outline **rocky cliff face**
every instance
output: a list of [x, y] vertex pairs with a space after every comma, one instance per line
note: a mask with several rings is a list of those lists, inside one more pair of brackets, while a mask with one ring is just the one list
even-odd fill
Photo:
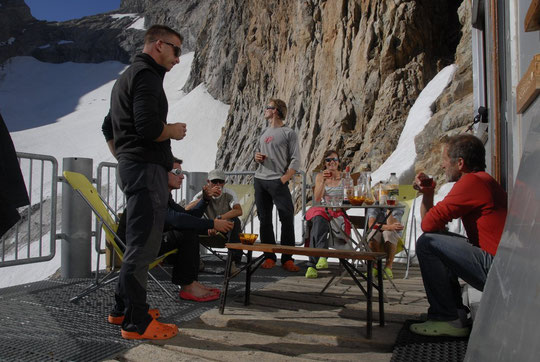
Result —
[[[472, 120], [472, 68], [469, 1], [437, 0], [314, 0], [292, 1], [268, 0], [122, 0], [120, 12], [144, 16], [146, 25], [161, 23], [173, 27], [184, 35], [184, 51], [196, 50], [195, 56], [186, 92], [204, 81], [213, 97], [232, 105], [219, 144], [217, 166], [227, 170], [256, 169], [252, 159], [257, 138], [265, 122], [262, 117], [263, 107], [270, 97], [282, 98], [288, 105], [287, 125], [298, 131], [304, 170], [310, 172], [320, 163], [324, 150], [331, 148], [339, 149], [356, 170], [366, 167], [375, 169], [391, 154], [397, 143], [409, 111], [421, 91], [440, 69], [453, 62], [459, 66], [453, 81], [434, 106], [434, 115], [426, 128], [416, 139], [418, 157], [415, 168], [437, 174], [440, 144], [439, 137], [459, 131]], [[116, 20], [106, 14], [60, 23], [46, 23], [32, 18], [23, 0], [0, 0], [0, 43], [0, 62], [14, 55], [32, 55], [41, 60], [55, 62], [69, 61], [92, 62], [118, 60], [127, 63], [140, 49], [143, 31], [128, 28], [135, 18], [127, 16]]]
[[437, 113], [430, 124], [434, 132], [426, 131], [431, 139], [437, 139], [439, 135], [462, 125], [472, 112], [470, 105], [472, 74], [470, 70], [470, 42], [468, 1], [462, 6], [460, 23], [457, 6], [454, 1], [368, 1], [320, 0], [287, 2], [262, 0], [215, 1], [199, 38], [195, 60], [187, 90], [205, 81], [211, 94], [232, 106], [219, 143], [217, 166], [227, 169], [254, 169], [253, 155], [257, 137], [265, 123], [262, 117], [263, 106], [270, 97], [282, 98], [288, 105], [287, 125], [297, 129], [300, 139], [304, 170], [311, 171], [320, 163], [324, 150], [331, 148], [342, 150], [346, 160], [356, 168], [365, 167], [377, 168], [395, 148], [410, 108], [423, 88], [443, 66], [460, 61], [460, 68], [451, 87], [437, 104]]

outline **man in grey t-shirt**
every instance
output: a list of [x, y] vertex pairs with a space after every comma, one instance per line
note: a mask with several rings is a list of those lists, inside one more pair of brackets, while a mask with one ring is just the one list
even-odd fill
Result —
[[[259, 149], [254, 158], [259, 165], [255, 175], [254, 185], [255, 191], [255, 199], [260, 226], [260, 235], [262, 243], [276, 244], [272, 221], [272, 209], [275, 204], [281, 223], [281, 244], [294, 246], [295, 242], [294, 231], [294, 208], [291, 195], [288, 186], [289, 181], [300, 167], [300, 155], [296, 133], [290, 127], [285, 127], [283, 122], [287, 112], [286, 104], [281, 99], [270, 99], [265, 109], [264, 117], [269, 123], [267, 128], [263, 130], [259, 140]], [[281, 263], [284, 269], [294, 272], [298, 271], [299, 267], [295, 265], [291, 255], [282, 254]], [[265, 253], [266, 259], [261, 267], [267, 269], [274, 267], [276, 262], [276, 255], [272, 253]]]

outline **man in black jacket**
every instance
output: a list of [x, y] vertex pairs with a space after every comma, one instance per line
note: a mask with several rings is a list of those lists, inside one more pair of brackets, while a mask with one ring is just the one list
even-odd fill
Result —
[[176, 325], [160, 323], [149, 312], [149, 307], [146, 301], [147, 273], [150, 262], [154, 260], [159, 251], [166, 213], [168, 195], [167, 188], [167, 172], [172, 169], [173, 159], [170, 143], [171, 139], [182, 140], [186, 133], [186, 125], [182, 123], [167, 124], [168, 103], [163, 87], [164, 74], [178, 64], [183, 37], [168, 26], [154, 25], [145, 33], [143, 53], [136, 56], [131, 66], [118, 78], [112, 90], [111, 97], [110, 119], [114, 138], [108, 140], [109, 147], [118, 160], [118, 169], [124, 192], [127, 198], [126, 235], [126, 248], [117, 287], [117, 294], [123, 298], [125, 306], [121, 335], [125, 339], [168, 339], [179, 333]]

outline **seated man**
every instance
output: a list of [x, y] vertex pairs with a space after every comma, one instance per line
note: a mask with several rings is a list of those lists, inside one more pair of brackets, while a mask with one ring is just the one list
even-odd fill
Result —
[[[201, 302], [214, 300], [219, 298], [219, 290], [207, 287], [197, 281], [199, 268], [199, 245], [197, 231], [202, 228], [212, 228], [222, 232], [227, 232], [232, 229], [233, 223], [229, 221], [216, 219], [212, 220], [201, 218], [210, 196], [206, 195], [188, 212], [172, 200], [172, 195], [169, 195], [169, 199], [164, 231], [159, 256], [178, 247], [179, 252], [168, 257], [166, 261], [173, 264], [172, 283], [180, 286], [181, 289], [179, 295], [181, 299], [192, 300]], [[168, 184], [169, 192], [180, 187], [184, 178], [181, 171], [182, 160], [175, 159], [173, 168], [168, 174]], [[117, 320], [116, 315], [123, 315], [123, 301], [116, 295], [116, 305], [109, 317], [109, 322], [115, 324]], [[125, 232], [125, 211], [120, 220], [117, 235], [124, 240]]]
[[[224, 187], [226, 176], [222, 170], [215, 169], [209, 172], [207, 182], [202, 191], [195, 195], [191, 203], [186, 206], [187, 211], [198, 205], [205, 191], [210, 197], [209, 201], [206, 205], [205, 214], [209, 219], [231, 220], [234, 224], [233, 229], [228, 233], [227, 238], [231, 243], [240, 243], [239, 234], [241, 231], [241, 223], [239, 218], [243, 213], [242, 208], [238, 201], [238, 197], [234, 191]], [[242, 254], [242, 250], [233, 250], [233, 255], [234, 269], [241, 263]], [[204, 230], [209, 236], [216, 235], [217, 231], [214, 227]]]
[[[165, 233], [160, 252], [162, 254], [175, 248], [179, 249], [178, 253], [170, 256], [173, 263], [172, 282], [182, 288], [179, 294], [180, 298], [202, 302], [214, 300], [219, 297], [219, 290], [207, 287], [197, 281], [199, 268], [199, 252], [198, 231], [202, 229], [212, 229], [224, 233], [229, 232], [234, 227], [232, 222], [221, 218], [209, 219], [202, 218], [204, 211], [207, 207], [211, 197], [206, 193], [191, 210], [186, 210], [173, 201], [171, 194], [169, 198], [167, 214], [165, 222]], [[184, 177], [181, 172], [181, 160], [175, 159], [173, 169], [169, 173], [169, 191], [180, 188]]]
[[[443, 150], [442, 165], [449, 182], [456, 182], [446, 197], [434, 206], [433, 202], [435, 186], [435, 181], [426, 182], [426, 174], [420, 173], [415, 177], [414, 185], [423, 195], [421, 209], [423, 235], [417, 240], [416, 249], [423, 281], [430, 306], [428, 310], [428, 321], [411, 325], [410, 330], [418, 335], [467, 337], [470, 331], [461, 297], [461, 289], [458, 281], [458, 277], [482, 292], [503, 231], [507, 212], [507, 194], [503, 189], [485, 170], [485, 151], [482, 142], [472, 135], [463, 134], [449, 138]], [[446, 223], [457, 218], [461, 218], [468, 237], [446, 232]]]
[[[403, 215], [403, 209], [394, 209], [391, 215], [388, 216], [385, 223], [381, 225], [390, 210], [385, 208], [371, 208], [367, 209], [368, 225], [371, 228], [376, 221], [379, 224], [377, 229], [372, 230], [369, 236], [369, 246], [372, 251], [377, 252], [385, 252], [387, 256], [384, 270], [383, 277], [393, 279], [392, 267], [395, 254], [396, 254], [397, 246], [400, 236], [398, 232], [404, 229], [404, 227], [400, 221]], [[376, 276], [378, 271], [374, 269], [374, 276]]]

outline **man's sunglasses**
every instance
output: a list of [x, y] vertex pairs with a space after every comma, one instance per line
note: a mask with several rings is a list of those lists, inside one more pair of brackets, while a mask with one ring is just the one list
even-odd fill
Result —
[[325, 158], [325, 162], [329, 163], [330, 162], [332, 161], [339, 162], [339, 158], [335, 157], [333, 158]]
[[161, 42], [166, 44], [172, 47], [173, 48], [175, 57], [180, 57], [181, 53], [181, 48], [172, 43], [161, 40]]
[[213, 184], [225, 184], [225, 181], [220, 179], [217, 179], [209, 181]]
[[175, 168], [171, 170], [170, 173], [175, 174], [173, 175], [179, 176], [183, 173], [182, 172], [180, 169]]

